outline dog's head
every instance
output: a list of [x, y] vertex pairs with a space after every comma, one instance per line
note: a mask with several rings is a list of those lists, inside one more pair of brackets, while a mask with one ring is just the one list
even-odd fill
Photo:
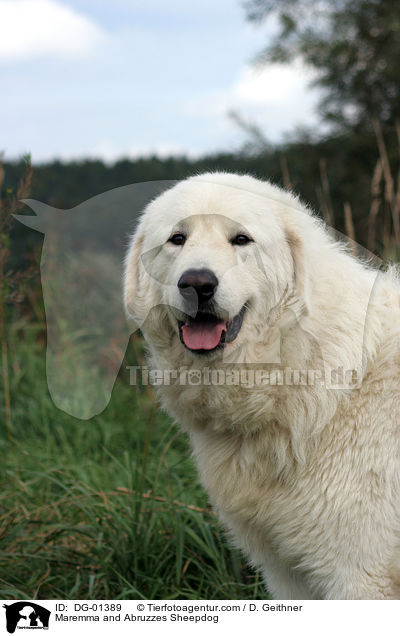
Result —
[[252, 178], [226, 174], [208, 174], [186, 180], [164, 193], [147, 207], [132, 240], [126, 261], [125, 276], [125, 304], [128, 317], [141, 327], [150, 345], [164, 347], [172, 342], [193, 357], [209, 360], [223, 352], [228, 355], [249, 343], [258, 341], [281, 305], [301, 307], [300, 314], [307, 305], [307, 267], [302, 239], [292, 207], [296, 207], [298, 216], [300, 207], [294, 198], [275, 187]]

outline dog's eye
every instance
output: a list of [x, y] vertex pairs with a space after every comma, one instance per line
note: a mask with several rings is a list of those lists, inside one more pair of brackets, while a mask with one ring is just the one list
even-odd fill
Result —
[[174, 245], [182, 245], [184, 244], [186, 240], [186, 236], [184, 234], [180, 233], [174, 233], [168, 240], [168, 242], [172, 243]]
[[232, 245], [238, 245], [240, 246], [245, 245], [253, 241], [253, 239], [252, 239], [246, 235], [242, 234], [238, 234], [232, 239], [231, 240]]

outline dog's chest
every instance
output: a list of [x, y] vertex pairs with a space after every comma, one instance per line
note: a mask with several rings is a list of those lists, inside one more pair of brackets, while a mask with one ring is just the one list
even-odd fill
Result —
[[[222, 520], [235, 536], [241, 538], [241, 547], [252, 554], [259, 548], [261, 554], [266, 548], [276, 546], [276, 540], [283, 522], [282, 515], [287, 514], [287, 506], [283, 506], [282, 502], [288, 502], [294, 495], [292, 488], [284, 479], [277, 477], [277, 462], [285, 460], [278, 455], [285, 452], [285, 444], [282, 440], [282, 448], [271, 451], [271, 440], [269, 440], [269, 449], [258, 444], [254, 439], [240, 440], [229, 434], [210, 433], [202, 431], [191, 433], [191, 439], [200, 476], [203, 485], [209, 494], [212, 503]], [[250, 542], [251, 549], [247, 549], [242, 540], [245, 535]], [[286, 464], [290, 461], [286, 455]]]

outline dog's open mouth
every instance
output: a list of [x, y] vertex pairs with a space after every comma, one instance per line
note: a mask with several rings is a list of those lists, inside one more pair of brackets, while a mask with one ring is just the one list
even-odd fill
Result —
[[246, 307], [244, 304], [239, 313], [230, 320], [224, 320], [211, 313], [202, 312], [198, 312], [194, 318], [188, 317], [186, 321], [179, 321], [179, 330], [181, 342], [190, 350], [198, 354], [209, 353], [222, 347], [226, 344], [235, 340], [241, 328]]

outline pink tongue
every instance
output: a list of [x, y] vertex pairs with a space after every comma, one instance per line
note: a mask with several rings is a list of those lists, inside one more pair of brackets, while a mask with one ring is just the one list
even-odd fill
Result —
[[219, 344], [222, 335], [222, 331], [226, 329], [226, 325], [225, 321], [214, 323], [198, 323], [186, 324], [182, 326], [182, 335], [184, 343], [189, 349], [196, 350], [202, 349], [207, 350], [213, 349]]

